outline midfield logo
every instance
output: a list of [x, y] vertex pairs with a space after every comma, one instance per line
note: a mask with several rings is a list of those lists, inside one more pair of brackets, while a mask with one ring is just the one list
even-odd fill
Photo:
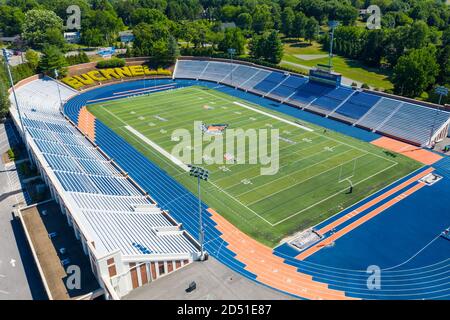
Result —
[[261, 175], [275, 175], [279, 169], [279, 144], [280, 138], [278, 129], [230, 129], [227, 124], [222, 124], [206, 125], [202, 122], [194, 121], [193, 135], [188, 129], [178, 129], [173, 132], [171, 136], [172, 141], [177, 142], [176, 146], [172, 149], [171, 155], [180, 160], [185, 164], [204, 165], [245, 164], [260, 165], [260, 171]]

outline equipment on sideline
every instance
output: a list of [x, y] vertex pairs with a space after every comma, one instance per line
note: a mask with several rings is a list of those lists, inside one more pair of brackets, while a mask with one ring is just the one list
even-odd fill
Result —
[[445, 239], [450, 240], [450, 227], [448, 228], [441, 233], [441, 236]]

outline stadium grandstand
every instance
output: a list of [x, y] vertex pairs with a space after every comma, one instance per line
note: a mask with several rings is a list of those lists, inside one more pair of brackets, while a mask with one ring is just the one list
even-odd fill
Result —
[[375, 92], [366, 92], [342, 86], [333, 86], [310, 80], [306, 77], [248, 65], [232, 64], [226, 62], [216, 61], [179, 60], [175, 69], [174, 78], [183, 79], [207, 80], [232, 86], [290, 105], [311, 111], [355, 125], [369, 130], [400, 139], [419, 146], [431, 146], [436, 142], [447, 136], [450, 122], [450, 113], [441, 110], [389, 97], [379, 95]]
[[[89, 256], [93, 272], [104, 289], [107, 298], [117, 298], [125, 295], [132, 289], [145, 284], [186, 265], [198, 258], [199, 250], [197, 242], [185, 232], [176, 221], [158, 207], [154, 200], [133, 181], [112, 159], [108, 157], [95, 145], [83, 136], [61, 113], [61, 100], [65, 101], [78, 93], [68, 87], [49, 78], [45, 77], [20, 86], [16, 91], [25, 132], [20, 132], [28, 147], [29, 153], [50, 190], [52, 197], [60, 206], [62, 213], [66, 216], [68, 224], [73, 227], [76, 237], [81, 241], [85, 254]], [[17, 110], [13, 108], [12, 114], [19, 130], [21, 128]]]
[[[318, 237], [314, 242], [306, 244], [301, 250], [288, 240], [273, 248], [262, 244], [249, 236], [205, 203], [201, 204], [205, 235], [205, 250], [231, 269], [251, 280], [301, 299], [441, 299], [450, 297], [448, 243], [440, 234], [449, 227], [445, 204], [427, 205], [429, 198], [443, 196], [450, 186], [450, 162], [447, 157], [422, 148], [431, 146], [448, 135], [450, 114], [434, 106], [374, 92], [321, 83], [299, 75], [249, 64], [222, 60], [184, 58], [177, 61], [172, 79], [126, 81], [77, 91], [49, 77], [35, 77], [18, 85], [16, 90], [19, 106], [13, 106], [11, 114], [33, 160], [50, 189], [52, 194], [90, 259], [92, 269], [108, 299], [119, 299], [135, 289], [170, 273], [200, 258], [197, 197], [87, 110], [91, 104], [199, 85], [288, 114], [367, 142], [388, 141], [380, 147], [401, 142], [400, 151], [413, 149], [422, 163], [420, 168], [311, 228]], [[375, 291], [368, 288], [366, 267], [375, 261], [383, 270], [383, 288]], [[444, 177], [442, 184], [425, 180], [434, 174]], [[425, 260], [413, 259], [426, 248]], [[424, 239], [433, 238], [436, 231], [437, 237], [427, 245]]]

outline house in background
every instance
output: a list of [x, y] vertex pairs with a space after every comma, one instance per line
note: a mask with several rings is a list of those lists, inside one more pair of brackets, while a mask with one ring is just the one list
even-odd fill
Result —
[[81, 38], [80, 32], [64, 32], [64, 37], [66, 41], [66, 42], [76, 44], [80, 42]]
[[120, 32], [119, 33], [120, 41], [123, 43], [129, 43], [134, 41], [134, 35], [132, 30], [128, 30]]
[[236, 24], [233, 22], [225, 22], [227, 23], [222, 23], [220, 26], [221, 31], [225, 31], [226, 29], [235, 28], [236, 28]]

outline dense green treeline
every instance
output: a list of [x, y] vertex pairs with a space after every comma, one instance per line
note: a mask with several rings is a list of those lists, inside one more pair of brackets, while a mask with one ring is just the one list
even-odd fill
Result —
[[[64, 59], [59, 56], [73, 48], [64, 42], [63, 33], [68, 16], [66, 10], [69, 5], [77, 4], [81, 9], [81, 45], [91, 47], [115, 45], [127, 49], [126, 56], [152, 55], [157, 63], [165, 64], [173, 62], [179, 54], [190, 55], [226, 56], [228, 48], [235, 48], [237, 56], [273, 64], [279, 63], [283, 56], [282, 38], [299, 39], [306, 42], [319, 41], [327, 50], [329, 45], [328, 20], [338, 20], [340, 24], [336, 31], [335, 51], [342, 56], [360, 61], [370, 67], [389, 69], [393, 75], [394, 91], [405, 96], [416, 97], [428, 92], [431, 100], [435, 99], [431, 93], [436, 85], [450, 85], [450, 7], [441, 0], [192, 0], [4, 0], [0, 4], [0, 30], [6, 36], [22, 34], [26, 46], [44, 53], [43, 60], [36, 68], [45, 71], [54, 66], [46, 57], [46, 53], [56, 60], [56, 64], [64, 74], [64, 67], [77, 61], [73, 58]], [[381, 29], [370, 30], [365, 26], [369, 15], [360, 15], [359, 10], [367, 8], [371, 4], [379, 5], [382, 14]], [[133, 45], [119, 44], [118, 32], [128, 29], [134, 30], [135, 40]], [[415, 80], [409, 84], [403, 83], [410, 80], [412, 74]]]

